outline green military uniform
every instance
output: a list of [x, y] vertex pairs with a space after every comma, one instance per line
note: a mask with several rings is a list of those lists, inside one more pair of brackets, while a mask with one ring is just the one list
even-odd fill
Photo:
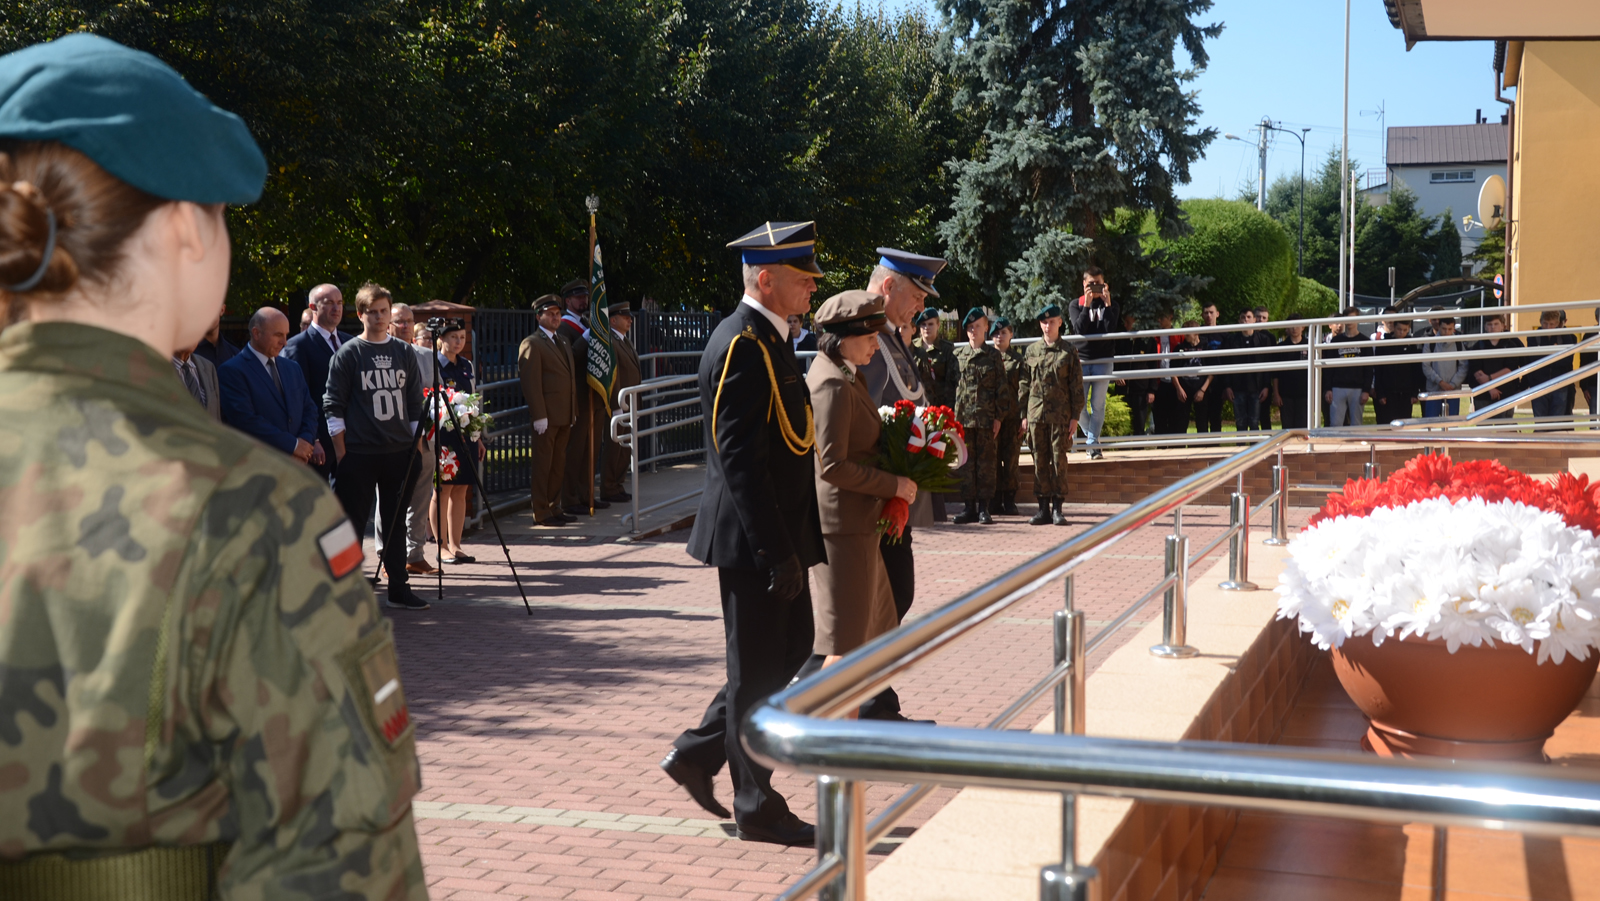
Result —
[[1024, 352], [1014, 345], [1001, 352], [1007, 383], [1005, 398], [1009, 405], [997, 439], [996, 505], [993, 509], [1015, 514], [1015, 496], [1019, 488], [1018, 473], [1021, 445], [1021, 422], [1023, 410], [1019, 391], [1024, 362]]
[[912, 341], [913, 355], [917, 365], [919, 378], [928, 389], [928, 404], [954, 407], [961, 376], [961, 370], [954, 345], [945, 338], [937, 338], [931, 347], [919, 335]]
[[1034, 463], [1034, 492], [1040, 504], [1039, 516], [1034, 520], [1042, 525], [1049, 505], [1053, 509], [1055, 522], [1065, 523], [1059, 508], [1067, 492], [1066, 471], [1067, 455], [1072, 445], [1071, 423], [1079, 418], [1086, 406], [1081, 363], [1075, 349], [1064, 339], [1060, 339], [1053, 345], [1042, 341], [1027, 347], [1018, 391], [1026, 410], [1030, 446]]
[[977, 348], [965, 344], [955, 350], [954, 356], [961, 373], [954, 409], [956, 417], [963, 427], [969, 456], [968, 464], [960, 470], [962, 500], [971, 502], [990, 499], [995, 492], [996, 480], [997, 447], [993, 427], [995, 422], [1003, 420], [1012, 405], [1007, 398], [1008, 386], [1003, 358], [996, 349], [986, 344]]
[[427, 898], [410, 805], [421, 779], [390, 630], [361, 571], [361, 545], [333, 494], [306, 466], [210, 419], [191, 399], [166, 358], [136, 339], [85, 324], [16, 324], [0, 335], [0, 625], [0, 847], [0, 898], [207, 898], [210, 881], [225, 898]]

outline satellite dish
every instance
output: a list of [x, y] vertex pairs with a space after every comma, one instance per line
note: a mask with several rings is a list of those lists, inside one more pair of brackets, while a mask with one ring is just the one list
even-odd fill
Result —
[[1485, 228], [1492, 228], [1501, 223], [1504, 218], [1504, 207], [1506, 199], [1506, 186], [1503, 178], [1496, 174], [1485, 179], [1479, 193], [1477, 205], [1478, 218]]

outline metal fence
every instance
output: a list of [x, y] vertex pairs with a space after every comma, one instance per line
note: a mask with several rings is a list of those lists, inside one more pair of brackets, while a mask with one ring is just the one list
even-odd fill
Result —
[[[519, 344], [538, 327], [536, 316], [528, 310], [480, 309], [474, 313], [472, 344], [485, 409], [496, 418], [483, 476], [486, 491], [491, 495], [530, 489], [532, 437], [526, 402], [521, 393], [517, 368]], [[640, 356], [645, 379], [674, 374], [693, 374], [710, 333], [721, 318], [721, 313], [637, 311], [629, 337]], [[703, 445], [696, 409], [674, 408], [651, 417], [650, 426], [658, 427], [686, 420], [681, 428], [664, 428], [640, 438], [644, 457], [690, 459]]]

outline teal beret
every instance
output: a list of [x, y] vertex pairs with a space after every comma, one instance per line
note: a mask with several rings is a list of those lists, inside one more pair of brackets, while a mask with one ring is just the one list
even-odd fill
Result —
[[1014, 329], [1013, 323], [1006, 316], [998, 316], [991, 324], [990, 331], [990, 335], [993, 335], [1004, 329]]
[[986, 319], [988, 318], [982, 307], [972, 307], [966, 315], [963, 321], [963, 329], [967, 328], [974, 322], [979, 319]]
[[1041, 309], [1036, 318], [1037, 321], [1042, 321], [1049, 318], [1059, 318], [1063, 317], [1063, 312], [1061, 306], [1054, 304], [1050, 304]]
[[915, 323], [919, 326], [923, 323], [930, 320], [937, 320], [939, 317], [939, 310], [935, 308], [929, 307], [922, 311], [915, 319]]
[[113, 176], [156, 197], [200, 203], [250, 204], [260, 197], [267, 171], [266, 161], [241, 118], [216, 106], [186, 83], [178, 73], [157, 58], [96, 35], [79, 33], [0, 56], [0, 138], [30, 141], [56, 141], [80, 151]]

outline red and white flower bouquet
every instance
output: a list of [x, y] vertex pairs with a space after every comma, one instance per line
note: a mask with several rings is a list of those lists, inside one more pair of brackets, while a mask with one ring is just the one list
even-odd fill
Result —
[[[877, 467], [894, 475], [907, 477], [917, 484], [918, 491], [946, 492], [958, 487], [960, 481], [952, 472], [965, 463], [968, 455], [962, 427], [948, 406], [919, 407], [909, 401], [901, 400], [890, 406], [879, 407], [883, 423]], [[877, 525], [879, 533], [889, 535], [892, 541], [901, 538], [909, 518], [909, 508], [905, 501], [893, 497], [885, 505]]]

